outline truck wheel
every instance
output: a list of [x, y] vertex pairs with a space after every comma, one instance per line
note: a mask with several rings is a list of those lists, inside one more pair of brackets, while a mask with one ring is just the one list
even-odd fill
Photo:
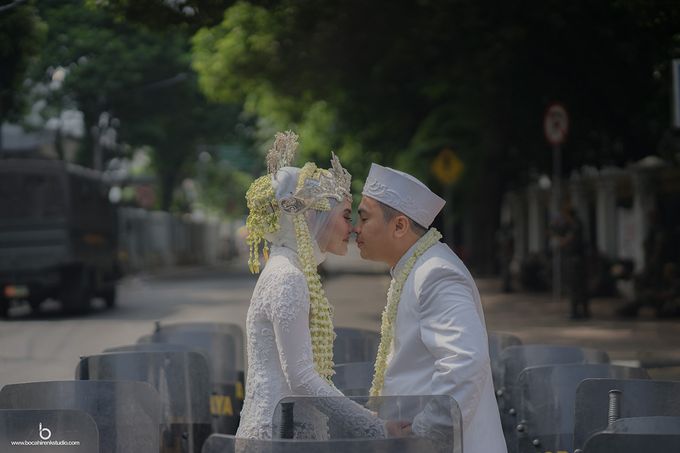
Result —
[[10, 304], [9, 300], [4, 298], [0, 298], [0, 318], [5, 319], [9, 318], [9, 304]]
[[116, 303], [116, 301], [117, 291], [115, 286], [106, 289], [102, 291], [101, 296], [103, 299], [105, 303], [107, 308], [111, 308], [115, 307]]
[[30, 306], [33, 313], [38, 313], [40, 309], [40, 306], [42, 302], [42, 299], [31, 298], [30, 297], [28, 301]]
[[62, 303], [63, 310], [68, 313], [86, 313], [90, 308], [90, 300], [92, 296], [92, 288], [89, 274], [86, 269], [81, 268], [75, 270], [67, 275], [63, 283], [63, 289], [60, 299]]

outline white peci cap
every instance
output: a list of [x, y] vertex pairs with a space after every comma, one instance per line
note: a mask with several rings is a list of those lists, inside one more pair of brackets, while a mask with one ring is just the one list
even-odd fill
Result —
[[432, 192], [429, 188], [416, 178], [406, 173], [373, 163], [371, 167], [363, 189], [362, 194], [381, 202], [401, 212], [423, 227], [428, 228], [446, 203], [444, 199]]

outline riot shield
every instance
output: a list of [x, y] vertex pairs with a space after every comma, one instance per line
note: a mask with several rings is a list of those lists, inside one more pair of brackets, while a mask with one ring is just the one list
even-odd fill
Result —
[[283, 439], [265, 440], [237, 438], [227, 435], [213, 434], [206, 442], [202, 453], [392, 453], [396, 452], [403, 453], [426, 453], [452, 452], [444, 447], [439, 448], [436, 441], [423, 437], [416, 436], [397, 438], [375, 439], [334, 439], [322, 441], [303, 439]]
[[642, 417], [620, 418], [612, 422], [607, 429], [607, 431], [624, 434], [665, 434], [680, 435], [680, 416], [652, 416], [650, 417]]
[[99, 435], [99, 452], [104, 453], [145, 453], [159, 451], [159, 430], [161, 405], [158, 392], [146, 382], [120, 381], [53, 381], [5, 385], [0, 392], [0, 407], [7, 409], [49, 409], [78, 410], [87, 413], [96, 423]]
[[[272, 439], [304, 439], [320, 441], [328, 441], [360, 439], [367, 441], [389, 437], [384, 427], [385, 421], [398, 421], [410, 424], [415, 437], [420, 438], [425, 444], [414, 443], [422, 451], [445, 452], [462, 452], [462, 419], [459, 407], [452, 397], [442, 395], [436, 396], [423, 395], [417, 396], [347, 397], [338, 396], [328, 397], [294, 396], [281, 399], [274, 410], [272, 424]], [[412, 448], [405, 444], [404, 449]]]
[[380, 333], [372, 331], [352, 328], [344, 328], [340, 327], [335, 329], [336, 336], [333, 347], [333, 355], [335, 364], [340, 364], [358, 362], [375, 362], [380, 341]]
[[8, 410], [0, 410], [0, 445], [4, 453], [42, 453], [53, 447], [60, 452], [69, 453], [99, 453], [99, 437], [96, 423], [87, 413], [77, 410], [54, 410], [50, 409], [38, 410], [25, 410], [12, 409]]
[[161, 402], [162, 452], [199, 452], [202, 444], [212, 431], [209, 407], [210, 389], [208, 366], [206, 360], [199, 352], [167, 351], [165, 352], [124, 352], [100, 354], [81, 358], [76, 371], [76, 378], [84, 380], [131, 380], [147, 382], [156, 388], [160, 396]]
[[618, 390], [617, 400], [618, 416], [622, 418], [657, 416], [680, 416], [680, 382], [673, 381], [598, 379], [586, 379], [578, 385], [576, 392], [574, 436], [574, 448], [582, 448], [586, 441], [590, 436], [607, 428], [610, 400], [609, 391]]
[[543, 451], [573, 451], [574, 411], [577, 386], [585, 379], [590, 378], [643, 379], [649, 377], [644, 369], [601, 364], [570, 364], [561, 365], [530, 367], [521, 372], [519, 379], [520, 403], [517, 442], [519, 453], [535, 453], [537, 446]]
[[520, 373], [526, 368], [536, 366], [566, 364], [609, 363], [609, 358], [606, 352], [592, 349], [568, 346], [542, 345], [518, 345], [505, 348], [501, 353], [503, 384], [502, 397], [505, 402], [513, 403], [513, 391]]
[[157, 322], [156, 330], [150, 337], [151, 344], [160, 344], [167, 343], [184, 345], [202, 353], [208, 361], [212, 391], [210, 402], [210, 407], [214, 432], [229, 434], [235, 434], [239, 424], [241, 410], [243, 405], [245, 380], [244, 373], [244, 352], [243, 333], [240, 327], [234, 324], [216, 323], [183, 323], [162, 325]]
[[508, 441], [508, 450], [513, 453], [515, 444], [511, 439], [515, 438], [519, 403], [516, 391], [517, 380], [520, 374], [525, 368], [533, 366], [579, 363], [609, 363], [609, 357], [605, 352], [592, 349], [568, 346], [542, 345], [520, 345], [506, 347], [501, 353], [503, 387], [497, 391], [498, 402], [502, 425], [505, 436]]
[[344, 394], [348, 396], [367, 396], [369, 393], [374, 373], [374, 362], [357, 362], [353, 363], [346, 363], [334, 366], [335, 374], [332, 379], [335, 386]]
[[[245, 369], [245, 347], [243, 331], [239, 325], [227, 323], [191, 322], [189, 323], [180, 323], [166, 324], [156, 323], [155, 330], [150, 339], [151, 342], [186, 344], [209, 352], [213, 363], [214, 373], [231, 372]], [[224, 378], [223, 373], [216, 376]]]
[[138, 344], [125, 345], [104, 349], [102, 353], [129, 352], [160, 352], [176, 351], [197, 352], [203, 354], [195, 348], [187, 345], [164, 343], [136, 343]]
[[502, 371], [501, 352], [506, 348], [510, 346], [522, 345], [521, 339], [511, 334], [496, 332], [488, 332], [488, 339], [490, 362], [495, 391], [499, 390], [502, 386]]
[[206, 441], [203, 446], [202, 453], [236, 453], [236, 442], [242, 439], [237, 439], [232, 435], [216, 434], [212, 434]]
[[649, 451], [652, 452], [676, 452], [680, 451], [680, 434], [626, 434], [606, 432], [602, 432], [596, 434], [588, 439], [583, 450], [577, 453], [637, 453]]

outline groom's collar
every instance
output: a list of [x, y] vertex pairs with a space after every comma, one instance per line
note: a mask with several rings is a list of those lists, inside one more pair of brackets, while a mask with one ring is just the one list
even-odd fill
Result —
[[410, 256], [412, 256], [415, 251], [417, 246], [422, 239], [422, 237], [412, 245], [402, 256], [394, 267], [390, 269], [390, 273], [392, 278], [396, 278], [399, 274], [405, 265]]

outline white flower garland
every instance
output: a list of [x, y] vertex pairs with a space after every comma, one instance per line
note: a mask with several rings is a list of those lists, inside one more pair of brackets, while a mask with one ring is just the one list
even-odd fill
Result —
[[[303, 212], [294, 216], [294, 222], [299, 256], [307, 282], [310, 298], [310, 304], [309, 325], [311, 337], [313, 357], [316, 370], [320, 376], [330, 381], [334, 373], [333, 366], [333, 343], [335, 336], [332, 319], [333, 314], [332, 309], [323, 289], [316, 267], [311, 235]], [[314, 176], [317, 170], [313, 163], [309, 163], [304, 166], [299, 175], [298, 187], [302, 187], [306, 179]], [[320, 211], [330, 209], [330, 205], [326, 199], [327, 209], [320, 207]]]
[[403, 287], [410, 273], [418, 258], [426, 251], [440, 240], [442, 236], [435, 228], [431, 228], [418, 242], [415, 250], [412, 256], [408, 258], [403, 268], [397, 277], [391, 281], [387, 296], [387, 303], [382, 314], [381, 335], [381, 339], [375, 365], [375, 371], [370, 392], [370, 396], [380, 396], [384, 383], [386, 369], [387, 359], [390, 354], [392, 349], [397, 311]]

